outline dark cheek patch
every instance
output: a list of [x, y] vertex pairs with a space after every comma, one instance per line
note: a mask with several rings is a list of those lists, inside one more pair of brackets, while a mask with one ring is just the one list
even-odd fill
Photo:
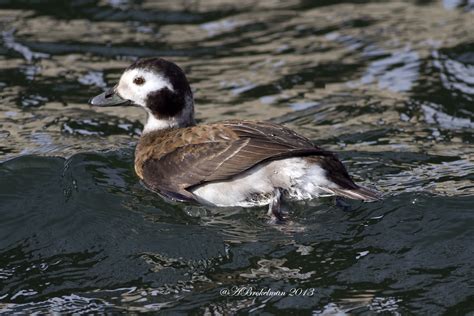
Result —
[[175, 93], [166, 87], [158, 91], [150, 92], [147, 96], [146, 105], [156, 117], [161, 118], [159, 117], [166, 118], [172, 117], [178, 113], [184, 108], [185, 104], [185, 100], [183, 95]]

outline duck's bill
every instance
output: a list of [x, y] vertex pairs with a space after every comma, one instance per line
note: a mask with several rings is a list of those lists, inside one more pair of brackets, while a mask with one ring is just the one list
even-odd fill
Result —
[[114, 106], [127, 105], [131, 104], [131, 101], [123, 98], [118, 95], [115, 91], [115, 88], [111, 88], [103, 93], [98, 95], [94, 97], [89, 100], [89, 104], [93, 106], [103, 106], [101, 107]]

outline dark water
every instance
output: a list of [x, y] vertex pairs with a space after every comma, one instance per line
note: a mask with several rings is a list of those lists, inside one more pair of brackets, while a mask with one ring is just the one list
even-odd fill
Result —
[[[368, 315], [373, 314], [474, 315], [474, 31], [473, 2], [456, 0], [391, 2], [349, 1], [149, 1], [103, 0], [51, 1], [0, 0], [0, 313], [111, 312], [164, 311], [173, 314], [261, 314]], [[355, 178], [386, 193], [383, 203], [349, 202], [353, 211], [343, 210], [330, 199], [290, 204], [290, 222], [286, 225], [268, 225], [262, 209], [214, 209], [168, 202], [142, 188], [133, 171], [133, 151], [145, 115], [136, 108], [91, 109], [85, 101], [116, 81], [123, 67], [142, 56], [165, 56], [179, 63], [188, 74], [196, 96], [198, 117], [201, 122], [232, 118], [268, 119], [284, 123], [314, 140], [319, 145], [337, 152]], [[233, 286], [288, 292], [282, 296], [221, 295]], [[297, 288], [308, 295], [289, 296]]]

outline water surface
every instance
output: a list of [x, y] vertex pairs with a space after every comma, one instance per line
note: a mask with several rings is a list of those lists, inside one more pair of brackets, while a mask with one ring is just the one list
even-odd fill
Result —
[[[401, 2], [341, 1], [127, 1], [25, 1], [0, 0], [0, 313], [109, 312], [164, 311], [175, 314], [263, 313], [276, 314], [395, 314], [462, 315], [474, 312], [474, 232], [474, 145], [474, 42], [473, 3], [468, 1], [411, 1]], [[197, 117], [201, 123], [233, 118], [270, 120], [288, 125], [325, 148], [337, 152], [356, 180], [379, 189], [387, 196], [382, 203], [348, 202], [351, 210], [337, 206], [331, 198], [289, 204], [291, 222], [286, 225], [268, 225], [263, 209], [215, 209], [167, 202], [143, 188], [133, 172], [133, 152], [145, 116], [138, 108], [90, 108], [87, 100], [115, 83], [123, 68], [139, 57], [161, 56], [177, 62], [186, 72], [195, 92]], [[234, 286], [289, 292], [293, 289], [314, 289], [313, 296], [225, 296], [221, 292]]]

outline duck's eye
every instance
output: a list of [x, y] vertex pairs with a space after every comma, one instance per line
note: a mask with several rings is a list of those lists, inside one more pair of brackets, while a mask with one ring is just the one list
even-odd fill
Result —
[[137, 77], [135, 78], [134, 78], [133, 82], [135, 83], [133, 84], [139, 85], [143, 85], [145, 83], [145, 79], [142, 77]]

